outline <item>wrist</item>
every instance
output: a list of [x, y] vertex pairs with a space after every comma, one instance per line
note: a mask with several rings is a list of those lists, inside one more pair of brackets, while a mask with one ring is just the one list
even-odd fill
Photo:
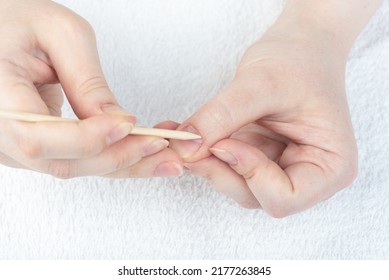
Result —
[[299, 19], [283, 14], [279, 18], [265, 33], [258, 42], [262, 44], [265, 42], [282, 42], [282, 49], [286, 47], [292, 48], [294, 51], [302, 53], [311, 57], [315, 57], [336, 63], [342, 69], [345, 67], [350, 49], [351, 48], [344, 38], [339, 38], [339, 36], [330, 29], [324, 28], [320, 25], [311, 24], [310, 22], [299, 18]]
[[303, 40], [312, 41], [311, 43], [317, 42], [328, 46], [339, 52], [339, 54], [346, 59], [351, 48], [357, 37], [363, 29], [379, 6], [383, 0], [346, 0], [342, 1], [334, 0], [323, 1], [319, 0], [312, 0], [308, 1], [302, 0], [287, 0], [283, 11], [278, 19], [270, 29], [268, 33], [277, 33], [277, 30], [287, 29], [295, 38], [300, 38]]
[[278, 19], [269, 29], [264, 36], [272, 36], [283, 31], [283, 36], [285, 36], [294, 42], [302, 43], [310, 48], [332, 50], [337, 52], [342, 59], [347, 60], [347, 58], [354, 40], [348, 36], [343, 36], [336, 29], [331, 27], [332, 24], [323, 23], [320, 19], [313, 18], [302, 15], [295, 14], [294, 11], [285, 10]]

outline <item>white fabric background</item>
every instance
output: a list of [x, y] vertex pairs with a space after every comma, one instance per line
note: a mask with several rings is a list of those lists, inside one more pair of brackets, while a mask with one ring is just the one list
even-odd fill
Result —
[[[98, 178], [80, 178], [65, 181], [26, 171], [0, 167], [0, 258], [141, 259], [202, 259], [206, 258], [247, 259], [267, 258], [272, 259], [373, 259], [389, 257], [389, 155], [389, 1], [386, 1], [357, 42], [350, 56], [347, 73], [347, 88], [352, 116], [360, 151], [360, 175], [353, 185], [326, 201], [302, 213], [280, 220], [270, 218], [260, 210], [245, 210], [215, 191], [204, 180], [188, 175], [171, 179], [139, 179], [113, 180]], [[61, 0], [60, 2], [71, 8], [90, 21], [96, 31], [102, 63], [109, 82], [122, 105], [137, 115], [141, 125], [152, 125], [167, 118], [181, 122], [230, 81], [237, 63], [244, 50], [273, 22], [281, 10], [283, 1], [227, 0], [113, 0]], [[71, 115], [67, 108], [64, 113]]]

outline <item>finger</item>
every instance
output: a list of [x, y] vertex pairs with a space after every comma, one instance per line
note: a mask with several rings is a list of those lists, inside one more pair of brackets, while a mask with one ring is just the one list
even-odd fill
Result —
[[332, 195], [335, 191], [334, 185], [338, 184], [331, 174], [326, 173], [319, 165], [306, 161], [299, 162], [287, 167], [283, 170], [274, 162], [268, 159], [264, 153], [254, 147], [238, 141], [229, 139], [220, 141], [211, 150], [213, 154], [221, 160], [225, 162], [246, 180], [247, 184], [266, 212], [275, 217], [282, 217], [293, 214], [308, 208]]
[[[172, 148], [176, 150], [185, 160], [191, 162], [196, 161], [209, 155], [208, 148], [220, 140], [228, 137], [242, 127], [261, 118], [263, 116], [273, 113], [272, 108], [278, 108], [274, 106], [277, 98], [274, 97], [270, 98], [268, 89], [262, 87], [252, 85], [253, 82], [248, 80], [235, 80], [230, 86], [203, 106], [178, 128], [178, 129], [202, 135], [202, 139], [193, 141], [176, 141], [172, 142]], [[260, 92], [253, 92], [252, 88], [260, 89]], [[255, 80], [261, 80], [259, 76]]]
[[0, 125], [2, 128], [0, 131], [0, 164], [2, 164], [10, 167], [19, 168], [23, 168], [25, 167], [21, 164], [11, 156], [9, 155], [9, 151], [15, 151], [15, 149], [17, 149], [12, 142], [7, 136], [5, 130], [5, 128], [2, 121], [0, 119]]
[[50, 112], [48, 108], [40, 96], [36, 88], [25, 69], [14, 63], [8, 60], [2, 60], [0, 64], [0, 89], [1, 107], [16, 111], [23, 111], [35, 113], [49, 114]]
[[[200, 176], [208, 180], [215, 189], [236, 201], [243, 207], [251, 209], [260, 208], [260, 205], [258, 201], [252, 193], [244, 179], [226, 164], [215, 157], [211, 156], [193, 163], [185, 163], [184, 165], [187, 171], [195, 175]], [[257, 130], [250, 126], [235, 134], [233, 137], [241, 141], [245, 141], [250, 144], [255, 144], [259, 148], [263, 148], [274, 156], [279, 156], [277, 147], [283, 146], [283, 144], [270, 142], [271, 140], [259, 134]], [[178, 123], [170, 121], [159, 123], [156, 127], [167, 129], [176, 129], [180, 126]]]
[[[186, 163], [184, 164], [187, 171], [195, 175], [200, 176], [208, 180], [215, 189], [236, 201], [243, 207], [251, 209], [258, 208], [260, 207], [259, 203], [248, 187], [244, 179], [226, 164], [215, 157], [211, 156], [194, 163]], [[257, 142], [258, 138], [258, 133], [255, 133], [251, 130], [247, 130], [235, 135], [236, 139], [245, 140], [251, 142]], [[167, 129], [177, 129], [179, 125], [178, 123], [171, 121], [167, 121], [159, 124], [156, 127]], [[250, 136], [248, 132], [253, 132]]]
[[34, 38], [28, 29], [13, 26], [10, 28], [2, 28], [0, 31], [1, 38], [5, 38], [0, 47], [0, 60], [2, 65], [10, 65], [17, 69], [16, 74], [23, 76], [25, 80], [28, 80], [35, 84], [53, 84], [58, 83], [58, 78], [55, 71], [51, 66], [47, 58], [45, 53], [35, 48]]
[[102, 176], [108, 173], [123, 169], [139, 162], [142, 158], [159, 152], [167, 147], [169, 141], [155, 137], [150, 137], [130, 136], [109, 147], [101, 153], [93, 157], [82, 159], [25, 159], [24, 162], [27, 168], [60, 178], [65, 179], [83, 176]]
[[[118, 104], [108, 86], [101, 68], [94, 32], [88, 22], [72, 12], [68, 11], [65, 16], [60, 16], [56, 18], [48, 17], [34, 23], [34, 28], [40, 32], [36, 32], [38, 41], [43, 51], [47, 53], [61, 83], [67, 97], [73, 109], [79, 118], [83, 119], [103, 112], [102, 107], [106, 104]], [[124, 111], [117, 107], [116, 112], [125, 114]], [[52, 3], [53, 9], [57, 9], [58, 4]]]
[[176, 130], [179, 126], [179, 123], [178, 123], [171, 121], [163, 121], [165, 122], [158, 123], [158, 124], [154, 126], [156, 128], [172, 130]]
[[[103, 176], [110, 173], [116, 172], [119, 170], [127, 169], [133, 165], [138, 163], [143, 158], [159, 152], [167, 147], [168, 141], [160, 138], [152, 137], [129, 136], [121, 141], [109, 147], [101, 153], [93, 157], [76, 160], [66, 160], [62, 159], [41, 161], [38, 168], [39, 171], [50, 174], [56, 177], [65, 179], [83, 176]], [[31, 165], [36, 167], [36, 162]]]
[[[99, 154], [107, 147], [119, 141], [127, 136], [133, 127], [132, 123], [120, 120], [114, 116], [106, 114], [102, 114], [82, 121], [74, 122], [41, 122], [31, 123], [7, 120], [2, 122], [3, 128], [0, 133], [3, 137], [3, 142], [6, 141], [0, 148], [3, 152], [13, 156], [22, 160], [23, 158], [32, 159], [72, 159], [87, 158]], [[14, 147], [12, 150], [8, 147]]]
[[155, 154], [167, 148], [169, 144], [168, 140], [156, 137], [134, 136], [129, 136], [108, 148], [98, 155], [92, 158], [80, 160], [77, 165], [79, 170], [81, 170], [83, 174], [90, 175], [89, 171], [93, 166], [93, 174], [102, 176], [120, 170], [129, 168], [139, 162], [144, 158]]
[[25, 167], [13, 159], [14, 158], [9, 157], [3, 153], [0, 153], [0, 164], [10, 167], [15, 168], [25, 168]]
[[50, 114], [50, 115], [57, 116], [61, 116], [63, 101], [63, 95], [61, 86], [58, 84], [45, 84], [37, 87], [37, 89], [39, 93], [41, 98], [46, 105], [49, 110]]
[[181, 158], [173, 151], [170, 149], [165, 149], [155, 154], [144, 158], [143, 158], [137, 163], [128, 167], [105, 175], [105, 177], [114, 178], [141, 178], [158, 177], [162, 177], [181, 176], [183, 173], [183, 167]]
[[249, 188], [243, 177], [238, 174], [228, 165], [224, 162], [213, 156], [211, 156], [194, 163], [185, 163], [185, 166], [191, 174], [200, 176], [208, 180], [215, 189], [236, 201], [243, 207], [251, 209], [260, 208], [260, 204]]
[[238, 131], [231, 136], [231, 139], [235, 139], [250, 145], [260, 150], [271, 160], [277, 163], [287, 145], [279, 138], [281, 137], [274, 136], [261, 126], [254, 124], [249, 124]]

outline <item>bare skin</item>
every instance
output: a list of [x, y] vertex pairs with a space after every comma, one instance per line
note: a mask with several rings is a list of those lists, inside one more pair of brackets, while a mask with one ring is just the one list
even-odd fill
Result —
[[[306, 209], [329, 197], [351, 183], [357, 175], [358, 156], [345, 91], [345, 70], [348, 54], [354, 41], [382, 1], [357, 0], [339, 1], [318, 1], [288, 0], [282, 14], [272, 27], [252, 46], [248, 49], [238, 67], [234, 80], [223, 91], [208, 102], [178, 128], [198, 133], [204, 137], [202, 142], [175, 142], [171, 145], [184, 159], [189, 172], [205, 177], [220, 191], [231, 197], [243, 206], [249, 208], [262, 208], [273, 217], [283, 217]], [[164, 123], [168, 127], [178, 126], [171, 123]]]
[[205, 104], [191, 117], [181, 125], [170, 122], [161, 123], [159, 127], [187, 130], [203, 135], [202, 141], [183, 142], [173, 141], [169, 150], [165, 140], [151, 137], [127, 136], [136, 119], [118, 105], [105, 80], [100, 66], [93, 30], [87, 22], [69, 10], [51, 1], [3, 0], [0, 4], [0, 86], [1, 108], [45, 114], [60, 115], [62, 100], [61, 85], [74, 111], [81, 120], [78, 124], [26, 123], [0, 120], [0, 164], [43, 172], [62, 178], [90, 175], [126, 177], [174, 176], [182, 174], [182, 159], [192, 173], [208, 178], [217, 189], [231, 197], [245, 207], [252, 208], [261, 207], [273, 217], [283, 217], [304, 210], [329, 197], [352, 182], [357, 174], [357, 148], [350, 119], [344, 85], [347, 58], [353, 42], [379, 6], [382, 0], [309, 1], [288, 0], [282, 14], [272, 27], [245, 53], [233, 81], [218, 95]]
[[1, 108], [4, 109], [60, 116], [63, 99], [62, 87], [68, 100], [81, 121], [77, 123], [49, 123], [45, 122], [27, 123], [0, 119], [0, 163], [9, 166], [34, 170], [62, 178], [69, 178], [90, 175], [114, 177], [131, 177], [176, 176], [182, 174], [182, 161], [173, 151], [167, 148], [169, 143], [164, 139], [153, 137], [127, 136], [135, 123], [135, 117], [121, 108], [109, 88], [101, 68], [93, 29], [85, 20], [63, 6], [47, 0], [1, 0], [0, 5], [0, 88]]

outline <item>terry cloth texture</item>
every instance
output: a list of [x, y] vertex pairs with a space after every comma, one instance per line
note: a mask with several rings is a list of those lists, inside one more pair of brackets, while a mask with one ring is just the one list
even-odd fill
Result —
[[[115, 180], [92, 177], [62, 180], [29, 171], [0, 167], [0, 258], [23, 259], [293, 259], [372, 259], [389, 258], [389, 20], [389, 1], [386, 1], [358, 39], [349, 57], [346, 80], [348, 98], [359, 149], [360, 165], [358, 178], [353, 184], [330, 199], [304, 212], [281, 220], [271, 218], [259, 210], [246, 210], [217, 192], [204, 180], [187, 174], [179, 178], [127, 179]], [[206, 0], [114, 0], [59, 0], [88, 20], [95, 29], [102, 63], [108, 81], [122, 106], [137, 115], [140, 125], [151, 126], [163, 120], [183, 121], [212, 96], [216, 95], [232, 78], [238, 62], [246, 48], [261, 35], [278, 16], [282, 8], [282, 1], [266, 0]], [[73, 116], [67, 104], [64, 111], [65, 116]]]

